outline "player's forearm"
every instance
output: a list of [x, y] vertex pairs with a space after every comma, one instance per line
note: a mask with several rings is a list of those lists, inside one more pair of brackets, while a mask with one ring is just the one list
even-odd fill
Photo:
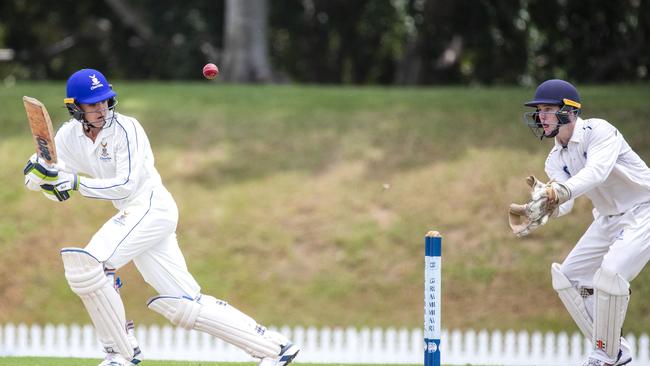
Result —
[[607, 179], [613, 168], [615, 161], [601, 161], [601, 163], [596, 165], [589, 165], [582, 169], [574, 176], [569, 179], [564, 183], [571, 193], [571, 198], [576, 198], [596, 187], [602, 184]]
[[84, 197], [112, 200], [124, 199], [130, 196], [134, 190], [136, 185], [133, 176], [126, 176], [107, 179], [100, 179], [84, 177], [80, 177], [79, 191]]

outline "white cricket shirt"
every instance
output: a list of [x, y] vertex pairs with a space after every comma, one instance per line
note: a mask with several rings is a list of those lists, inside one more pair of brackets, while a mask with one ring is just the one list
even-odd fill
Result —
[[58, 157], [65, 162], [67, 171], [80, 174], [79, 192], [85, 197], [110, 200], [118, 210], [125, 208], [128, 204], [139, 199], [149, 199], [152, 190], [159, 187], [163, 188], [160, 176], [154, 165], [154, 158], [147, 135], [137, 119], [114, 112], [115, 118], [102, 129], [94, 142], [84, 134], [82, 124], [74, 119], [64, 123], [57, 132], [55, 138]]
[[559, 216], [571, 210], [574, 199], [584, 194], [591, 200], [596, 210], [603, 215], [615, 215], [623, 213], [639, 204], [650, 201], [650, 170], [644, 161], [632, 150], [619, 131], [605, 120], [594, 118], [584, 120], [577, 118], [573, 134], [567, 146], [564, 147], [556, 141], [546, 160], [545, 170], [549, 178], [564, 183], [571, 191], [571, 200], [560, 207]]

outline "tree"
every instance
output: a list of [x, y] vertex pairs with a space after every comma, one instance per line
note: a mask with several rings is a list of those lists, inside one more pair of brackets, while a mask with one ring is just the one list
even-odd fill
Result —
[[272, 77], [268, 53], [268, 11], [267, 0], [227, 0], [225, 8], [225, 27], [224, 56], [222, 66], [224, 80], [236, 82], [270, 82]]

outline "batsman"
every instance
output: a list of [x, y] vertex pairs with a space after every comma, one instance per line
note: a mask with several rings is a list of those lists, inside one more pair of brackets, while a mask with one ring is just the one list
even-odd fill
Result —
[[93, 323], [106, 355], [100, 366], [122, 366], [139, 364], [143, 357], [134, 333], [133, 322], [127, 321], [115, 274], [116, 270], [132, 260], [142, 277], [160, 294], [146, 302], [149, 308], [167, 318], [175, 325], [208, 333], [240, 348], [259, 360], [261, 366], [282, 366], [291, 362], [300, 349], [281, 334], [270, 330], [226, 302], [201, 293], [201, 288], [189, 272], [177, 241], [176, 232], [178, 209], [154, 165], [154, 156], [145, 131], [136, 119], [116, 112], [116, 94], [102, 73], [92, 69], [81, 69], [67, 80], [67, 97], [63, 100], [72, 118], [56, 132], [55, 145], [59, 160], [56, 165], [49, 164], [36, 155], [32, 156], [24, 170], [26, 188], [41, 192], [54, 201], [65, 201], [77, 194], [91, 199], [111, 201], [118, 212], [106, 221], [83, 248], [63, 248], [61, 252], [66, 278], [71, 288], [81, 299]]
[[537, 137], [553, 139], [554, 144], [546, 160], [545, 170], [550, 181], [544, 184], [533, 177], [527, 178], [531, 189], [531, 201], [523, 205], [511, 204], [509, 214], [511, 228], [517, 236], [523, 236], [547, 223], [550, 218], [557, 218], [570, 212], [576, 198], [584, 195], [592, 201], [594, 221], [561, 264], [553, 263], [551, 267], [552, 284], [566, 308], [584, 335], [591, 340], [592, 348], [583, 366], [627, 365], [632, 360], [630, 346], [622, 336], [622, 330], [631, 293], [630, 283], [643, 269], [650, 258], [650, 170], [645, 163], [630, 147], [620, 132], [605, 120], [596, 118], [582, 119], [580, 115], [582, 105], [578, 91], [567, 81], [552, 79], [539, 84], [533, 100], [524, 104], [536, 110], [524, 114], [524, 120]]

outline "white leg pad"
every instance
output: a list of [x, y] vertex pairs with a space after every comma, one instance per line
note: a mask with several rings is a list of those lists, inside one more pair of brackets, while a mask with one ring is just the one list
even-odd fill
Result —
[[553, 263], [551, 269], [553, 287], [557, 292], [562, 302], [565, 306], [569, 313], [576, 323], [583, 334], [588, 339], [592, 339], [593, 335], [593, 322], [589, 311], [586, 306], [585, 300], [581, 295], [578, 290], [563, 273], [558, 263]]
[[72, 290], [80, 297], [86, 308], [102, 343], [110, 351], [118, 353], [128, 360], [133, 360], [135, 351], [128, 338], [125, 326], [126, 320], [124, 307], [121, 299], [115, 288], [113, 283], [104, 273], [103, 265], [94, 257], [83, 249], [75, 248], [65, 248], [61, 250], [61, 254], [65, 270], [65, 276]]
[[594, 335], [593, 340], [595, 348], [604, 351], [612, 360], [617, 358], [620, 346], [620, 336], [628, 305], [630, 283], [618, 274], [602, 268], [594, 274], [595, 298], [594, 325]]
[[277, 357], [281, 350], [282, 346], [289, 343], [288, 339], [276, 332], [270, 331], [255, 322], [255, 320], [225, 302], [210, 296], [203, 295], [199, 300], [193, 300], [185, 297], [163, 296], [154, 297], [148, 301], [148, 307], [166, 317], [175, 325], [188, 329], [194, 329], [208, 333], [242, 349], [254, 357], [260, 358], [269, 357]]

